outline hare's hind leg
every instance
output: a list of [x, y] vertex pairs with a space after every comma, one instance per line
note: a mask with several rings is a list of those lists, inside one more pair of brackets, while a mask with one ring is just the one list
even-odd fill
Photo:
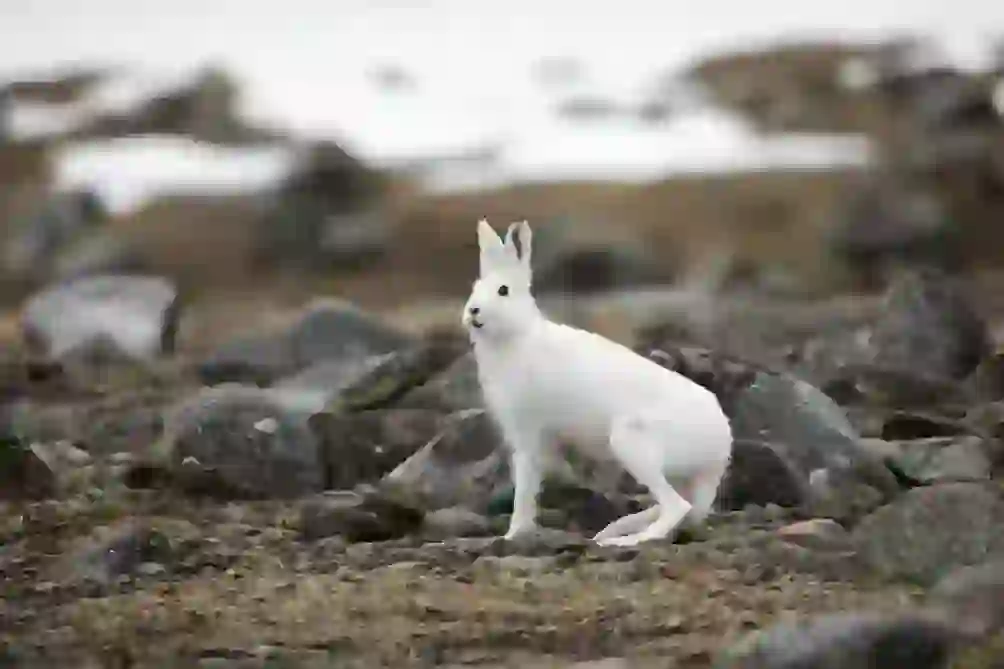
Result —
[[[612, 522], [593, 537], [594, 541], [601, 542], [612, 537], [639, 532], [657, 519], [660, 507], [656, 505], [639, 512], [622, 517]], [[697, 502], [692, 497], [691, 481], [685, 479], [670, 479], [670, 482], [679, 494], [696, 506]], [[693, 509], [689, 517], [695, 514]]]
[[726, 465], [712, 467], [694, 476], [692, 483], [693, 494], [689, 496], [692, 509], [686, 520], [688, 526], [694, 526], [704, 522], [712, 510], [725, 469]]
[[638, 532], [655, 521], [658, 516], [659, 506], [652, 506], [642, 511], [622, 517], [612, 522], [596, 534], [592, 539], [598, 543], [601, 543], [611, 538], [626, 534]]
[[611, 450], [627, 471], [641, 484], [648, 488], [658, 504], [652, 509], [615, 521], [621, 530], [638, 525], [649, 517], [641, 514], [654, 514], [654, 519], [647, 525], [631, 534], [613, 537], [613, 527], [606, 528], [600, 533], [605, 536], [596, 541], [601, 545], [629, 546], [655, 539], [666, 538], [691, 511], [691, 504], [673, 488], [663, 471], [662, 445], [658, 440], [661, 435], [652, 429], [648, 419], [638, 414], [617, 422], [613, 427], [610, 444]]

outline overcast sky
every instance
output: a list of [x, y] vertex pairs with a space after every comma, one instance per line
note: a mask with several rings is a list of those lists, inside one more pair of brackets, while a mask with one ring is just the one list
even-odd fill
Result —
[[461, 73], [473, 68], [503, 69], [532, 59], [545, 50], [639, 68], [700, 50], [749, 38], [794, 33], [879, 35], [895, 29], [931, 31], [962, 47], [976, 39], [1004, 33], [1004, 3], [987, 0], [844, 0], [828, 2], [797, 0], [703, 0], [688, 2], [657, 0], [618, 0], [614, 2], [559, 0], [418, 0], [406, 3], [383, 0], [33, 0], [5, 3], [0, 12], [0, 61], [7, 68], [40, 65], [56, 60], [87, 58], [139, 60], [160, 64], [183, 64], [214, 57], [239, 64], [242, 68], [280, 70], [291, 65], [336, 70], [373, 59], [402, 60], [422, 70], [430, 68]]
[[[695, 0], [688, 2], [656, 0], [418, 0], [409, 3], [374, 0], [5, 0], [0, 11], [0, 77], [77, 61], [122, 63], [182, 71], [211, 61], [226, 66], [245, 83], [246, 104], [262, 119], [295, 119], [298, 128], [308, 130], [334, 120], [343, 127], [364, 129], [372, 115], [388, 112], [386, 97], [375, 102], [367, 69], [382, 64], [401, 64], [415, 75], [424, 96], [438, 101], [432, 117], [459, 95], [508, 120], [525, 105], [534, 85], [529, 67], [542, 56], [568, 56], [582, 59], [599, 92], [610, 94], [641, 84], [660, 68], [680, 66], [715, 49], [749, 45], [779, 37], [882, 37], [901, 30], [935, 35], [965, 59], [978, 55], [990, 38], [1004, 34], [1004, 3], [999, 0]], [[441, 123], [444, 133], [456, 122], [445, 116]]]

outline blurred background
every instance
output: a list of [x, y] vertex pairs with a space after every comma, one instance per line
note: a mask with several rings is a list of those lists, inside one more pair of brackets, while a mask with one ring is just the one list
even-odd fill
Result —
[[[545, 651], [571, 658], [620, 657], [644, 646], [652, 663], [589, 665], [702, 667], [732, 640], [783, 619], [853, 609], [867, 612], [794, 646], [807, 654], [846, 644], [843, 668], [895, 665], [859, 655], [883, 644], [929, 657], [951, 635], [913, 621], [887, 629], [867, 614], [884, 608], [911, 615], [936, 577], [1003, 553], [1001, 477], [1004, 465], [1004, 105], [1004, 2], [989, 0], [743, 0], [575, 2], [568, 0], [264, 1], [8, 0], [0, 10], [0, 663], [4, 666], [279, 666], [425, 666], [502, 658], [529, 669]], [[585, 536], [647, 504], [644, 490], [582, 470], [542, 497], [542, 524], [558, 531], [523, 551], [492, 541], [505, 530], [512, 500], [502, 443], [484, 408], [460, 312], [477, 271], [476, 221], [484, 216], [499, 230], [526, 218], [534, 228], [535, 293], [547, 314], [619, 340], [714, 391], [734, 424], [734, 458], [707, 529], [641, 552], [595, 553]], [[1004, 643], [1000, 563], [967, 587], [978, 599], [959, 619]], [[858, 557], [888, 580], [860, 577]]]
[[885, 0], [818, 6], [775, 0], [753, 6], [724, 0], [692, 6], [634, 0], [586, 10], [574, 4], [419, 2], [259, 3], [177, 1], [165, 6], [103, 0], [84, 8], [56, 0], [44, 0], [4, 11], [0, 66], [0, 268], [8, 307], [39, 284], [69, 276], [131, 267], [170, 276], [190, 296], [334, 292], [378, 309], [464, 296], [475, 268], [473, 221], [487, 215], [499, 228], [520, 217], [554, 234], [541, 237], [541, 287], [578, 292], [656, 284], [721, 289], [737, 286], [804, 296], [874, 287], [890, 263], [908, 256], [973, 271], [994, 268], [1004, 257], [996, 234], [1004, 200], [1002, 137], [1004, 9], [982, 2], [900, 4]]

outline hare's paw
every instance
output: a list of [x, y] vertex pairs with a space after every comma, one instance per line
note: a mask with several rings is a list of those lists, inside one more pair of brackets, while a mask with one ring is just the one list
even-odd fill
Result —
[[643, 541], [638, 533], [630, 535], [612, 536], [595, 539], [593, 540], [598, 546], [605, 547], [626, 547], [635, 546]]
[[508, 541], [516, 538], [534, 533], [537, 529], [537, 524], [534, 522], [525, 522], [518, 524], [512, 524], [503, 538]]
[[671, 535], [661, 533], [658, 528], [650, 527], [644, 530], [636, 533], [616, 536], [605, 537], [595, 541], [598, 546], [630, 547], [651, 541], [671, 539]]

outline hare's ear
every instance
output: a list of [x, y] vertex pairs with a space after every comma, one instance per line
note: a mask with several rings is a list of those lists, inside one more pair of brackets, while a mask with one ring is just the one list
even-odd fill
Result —
[[480, 264], [482, 273], [491, 266], [497, 264], [503, 255], [505, 248], [502, 241], [485, 219], [479, 219], [477, 226], [477, 230], [480, 253]]
[[532, 244], [532, 231], [527, 221], [525, 220], [517, 224], [517, 228], [521, 251], [520, 256], [521, 262], [528, 276], [532, 274], [531, 264]]
[[[525, 221], [511, 223], [508, 228], [505, 240], [505, 246], [507, 250], [511, 255], [513, 259], [519, 262], [529, 271], [530, 265], [530, 258], [532, 239], [532, 233], [527, 222]], [[519, 249], [517, 249], [514, 237], [515, 232], [519, 241]]]

